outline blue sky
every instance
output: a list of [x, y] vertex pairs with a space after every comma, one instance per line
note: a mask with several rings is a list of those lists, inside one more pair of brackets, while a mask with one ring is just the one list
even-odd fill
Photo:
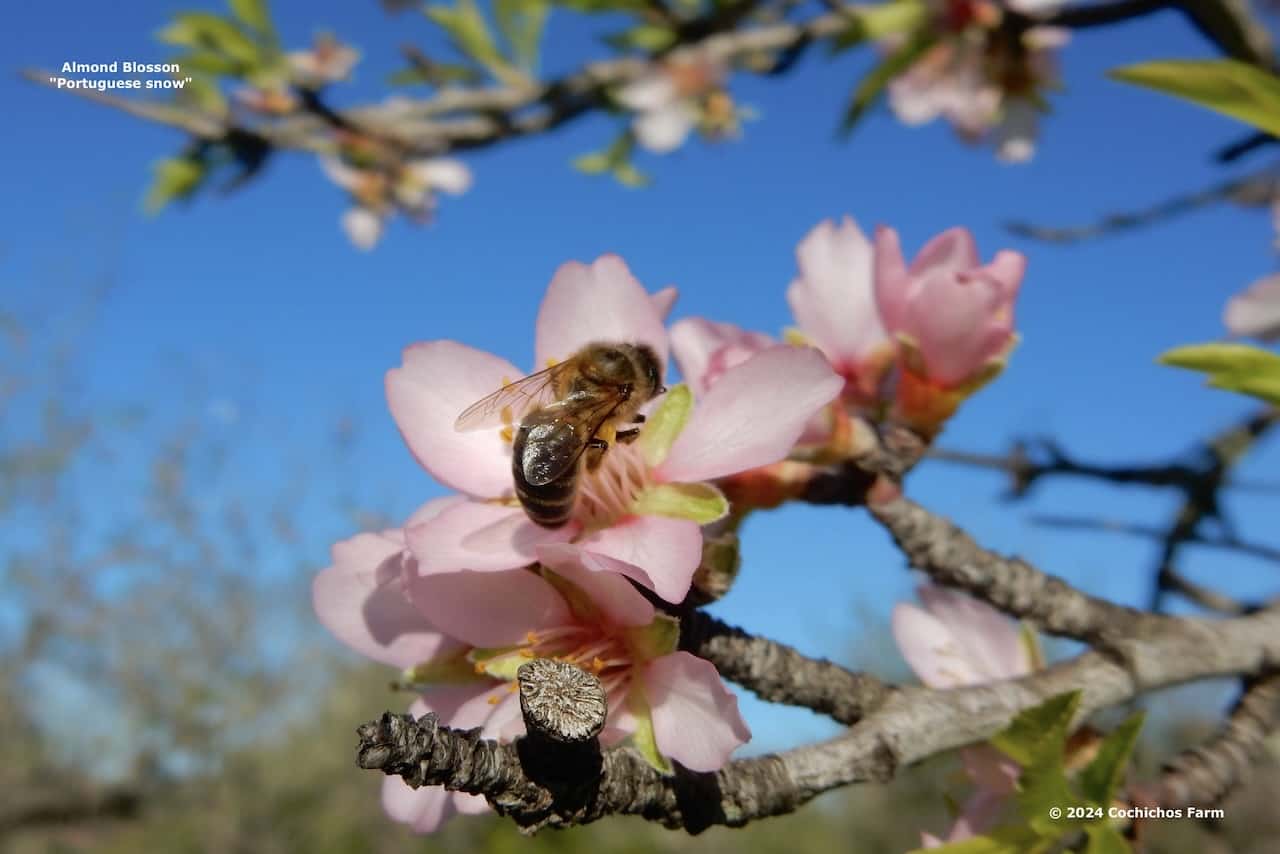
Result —
[[[351, 412], [363, 426], [356, 454], [360, 494], [403, 515], [440, 491], [405, 451], [385, 407], [381, 378], [408, 342], [451, 337], [528, 364], [536, 305], [559, 263], [618, 251], [651, 290], [674, 283], [682, 289], [674, 317], [701, 315], [775, 333], [790, 322], [784, 297], [798, 240], [820, 219], [850, 213], [864, 225], [893, 224], [911, 249], [952, 224], [971, 227], [985, 256], [1007, 246], [1030, 256], [1017, 324], [1024, 338], [1006, 375], [965, 406], [943, 437], [949, 447], [999, 452], [1016, 435], [1052, 434], [1083, 458], [1104, 461], [1161, 459], [1249, 410], [1242, 400], [1201, 388], [1193, 376], [1153, 365], [1155, 355], [1173, 345], [1218, 337], [1224, 298], [1274, 267], [1270, 218], [1260, 212], [1219, 206], [1153, 229], [1064, 249], [1008, 236], [999, 224], [1010, 217], [1063, 225], [1190, 190], [1250, 167], [1215, 167], [1207, 154], [1242, 132], [1229, 120], [1103, 78], [1106, 68], [1141, 59], [1206, 56], [1208, 49], [1180, 17], [1168, 12], [1126, 26], [1079, 34], [1063, 55], [1066, 91], [1053, 97], [1038, 156], [1027, 166], [1002, 166], [986, 150], [962, 147], [942, 125], [908, 130], [879, 110], [844, 144], [832, 134], [846, 93], [871, 61], [866, 50], [828, 61], [816, 50], [786, 79], [739, 80], [733, 91], [762, 114], [735, 144], [690, 146], [673, 156], [640, 161], [657, 182], [638, 193], [574, 173], [567, 161], [612, 139], [612, 121], [593, 117], [550, 136], [467, 155], [477, 186], [462, 199], [445, 199], [438, 222], [422, 231], [397, 223], [373, 254], [351, 249], [337, 227], [345, 202], [310, 157], [284, 156], [270, 164], [265, 178], [231, 197], [210, 196], [152, 219], [140, 212], [150, 162], [179, 150], [178, 134], [15, 79], [16, 68], [119, 59], [160, 62], [168, 54], [149, 36], [187, 2], [73, 3], [15, 5], [0, 41], [8, 70], [0, 79], [10, 130], [0, 141], [0, 179], [11, 202], [0, 209], [0, 294], [21, 304], [55, 305], [71, 293], [68, 270], [106, 270], [118, 283], [83, 348], [86, 385], [92, 400], [143, 400], [159, 410], [232, 402], [246, 417], [222, 428], [246, 459], [227, 488], [255, 495], [300, 459], [319, 485], [333, 477], [328, 444], [334, 415]], [[912, 584], [886, 537], [859, 512], [793, 507], [754, 518], [746, 529], [744, 573], [729, 598], [714, 609], [725, 618], [813, 653], [855, 662], [883, 652], [886, 640], [866, 635]], [[1147, 597], [1155, 544], [1110, 535], [1055, 532], [1028, 524], [1031, 512], [1091, 513], [1108, 519], [1165, 524], [1175, 497], [1066, 482], [1050, 482], [1031, 503], [1001, 504], [999, 478], [938, 463], [925, 465], [909, 482], [910, 495], [959, 522], [990, 547], [1018, 553], [1094, 592], [1137, 605]], [[365, 52], [354, 83], [336, 92], [341, 103], [377, 96], [404, 40], [436, 46], [425, 22], [411, 15], [389, 18], [367, 3], [274, 3], [285, 43], [301, 47], [316, 29], [330, 28]], [[1200, 549], [1186, 563], [1189, 575], [1247, 595], [1275, 589], [1275, 567]], [[746, 710], [766, 747], [824, 730], [801, 713], [774, 713], [752, 703]], [[552, 19], [548, 66], [561, 69], [599, 50], [567, 13]], [[1280, 495], [1250, 494], [1231, 497], [1243, 535], [1260, 540], [1272, 534]], [[1274, 442], [1254, 455], [1241, 473], [1274, 481], [1280, 451]], [[322, 507], [313, 516], [315, 530], [340, 535], [336, 514]], [[86, 494], [131, 500], [118, 484], [86, 483]], [[199, 366], [205, 386], [184, 387], [187, 365]], [[281, 554], [278, 572], [297, 567], [298, 554]], [[319, 569], [325, 554], [303, 555]]]

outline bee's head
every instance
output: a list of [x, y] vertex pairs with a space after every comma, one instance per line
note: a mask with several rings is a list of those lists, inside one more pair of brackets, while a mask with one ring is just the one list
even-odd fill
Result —
[[646, 397], [651, 398], [663, 393], [666, 389], [661, 384], [661, 365], [656, 354], [650, 346], [644, 344], [634, 345], [635, 361], [644, 382], [644, 388], [647, 393]]

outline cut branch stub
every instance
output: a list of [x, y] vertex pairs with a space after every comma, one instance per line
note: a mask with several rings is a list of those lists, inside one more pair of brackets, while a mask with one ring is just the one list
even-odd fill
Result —
[[602, 731], [607, 715], [606, 695], [598, 679], [575, 665], [552, 659], [534, 659], [523, 665], [517, 671], [521, 709], [529, 732], [558, 743], [579, 744], [595, 738]]

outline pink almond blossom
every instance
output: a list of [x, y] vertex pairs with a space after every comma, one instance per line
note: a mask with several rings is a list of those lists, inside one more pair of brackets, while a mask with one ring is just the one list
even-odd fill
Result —
[[[1014, 621], [985, 603], [958, 591], [932, 585], [922, 585], [917, 592], [923, 607], [901, 602], [893, 610], [891, 624], [895, 643], [914, 672], [928, 687], [944, 690], [1023, 677], [1037, 668], [1038, 650]], [[1020, 773], [1019, 765], [986, 745], [966, 748], [961, 753], [966, 772], [976, 789], [962, 808], [944, 841], [962, 841], [993, 827], [1014, 789]], [[922, 843], [929, 848], [940, 846], [944, 840], [925, 832]]]
[[[475, 674], [462, 658], [469, 648], [437, 630], [409, 599], [408, 581], [417, 573], [413, 558], [407, 551], [402, 528], [363, 534], [333, 545], [331, 564], [313, 579], [313, 607], [321, 623], [341, 641], [362, 655], [409, 673], [426, 662], [459, 662], [463, 664], [438, 684], [425, 685], [409, 710], [416, 718], [431, 710], [447, 723], [460, 728], [481, 727], [487, 738], [510, 738], [521, 733], [522, 721], [505, 683]], [[389, 815], [421, 832], [431, 832], [453, 814], [483, 812], [489, 808], [483, 798], [433, 787], [413, 790], [399, 778], [388, 777], [383, 784], [383, 805]], [[462, 499], [451, 497], [429, 501], [410, 518], [410, 524], [432, 518]]]
[[838, 224], [829, 220], [816, 225], [798, 245], [796, 252], [799, 275], [788, 288], [787, 299], [800, 332], [826, 355], [834, 369], [846, 379], [846, 395], [858, 401], [874, 401], [880, 381], [894, 356], [893, 345], [880, 321], [874, 287], [874, 248], [854, 220], [846, 215]]
[[[838, 394], [841, 382], [818, 353], [780, 345], [726, 371], [715, 386], [697, 400], [671, 433], [658, 433], [652, 416], [635, 443], [614, 443], [597, 469], [583, 473], [572, 519], [560, 528], [546, 529], [530, 521], [512, 495], [510, 428], [459, 433], [453, 426], [458, 414], [481, 397], [526, 374], [505, 360], [453, 341], [432, 341], [407, 348], [402, 366], [387, 374], [388, 401], [397, 424], [414, 457], [440, 482], [467, 495], [468, 500], [407, 531], [407, 541], [423, 574], [464, 570], [494, 573], [539, 561], [548, 545], [570, 543], [587, 569], [626, 574], [670, 601], [679, 602], [688, 591], [702, 552], [702, 526], [724, 514], [715, 510], [717, 491], [706, 482], [783, 459], [810, 418]], [[647, 293], [620, 258], [607, 254], [590, 265], [573, 262], [563, 265], [554, 276], [538, 315], [534, 364], [542, 366], [563, 360], [591, 341], [647, 343], [665, 365], [669, 341], [662, 323], [672, 295]], [[688, 512], [682, 510], [681, 498], [693, 494], [707, 499]], [[657, 402], [659, 414], [668, 399], [681, 395], [679, 387]]]
[[327, 84], [345, 80], [361, 57], [358, 50], [337, 41], [332, 35], [322, 34], [317, 36], [311, 50], [290, 52], [286, 57], [291, 72], [298, 83], [307, 88], [319, 88]]
[[1280, 341], [1280, 274], [1272, 274], [1256, 281], [1247, 288], [1229, 299], [1224, 309], [1223, 322], [1233, 336], [1252, 337], [1265, 342]]
[[763, 333], [748, 331], [730, 323], [722, 323], [695, 317], [682, 319], [671, 326], [670, 335], [672, 354], [680, 368], [681, 376], [694, 392], [695, 396], [705, 394], [726, 372], [762, 352], [778, 346], [780, 342]]
[[655, 153], [668, 153], [682, 146], [691, 132], [700, 126], [709, 134], [732, 132], [736, 127], [737, 112], [722, 85], [727, 73], [723, 63], [701, 52], [685, 50], [676, 53], [655, 65], [651, 71], [618, 90], [616, 97], [619, 103], [634, 113], [632, 127], [636, 138], [643, 147]]
[[336, 156], [324, 155], [319, 158], [322, 169], [333, 182], [347, 191], [355, 204], [341, 217], [341, 225], [353, 244], [363, 250], [372, 249], [380, 239], [387, 221], [397, 209], [417, 222], [429, 221], [435, 212], [437, 191], [459, 196], [471, 187], [472, 176], [465, 164], [450, 158], [427, 158], [395, 163], [383, 168], [356, 168]]
[[1014, 342], [1013, 310], [1026, 266], [1026, 258], [1016, 251], [1000, 250], [989, 264], [982, 266], [971, 232], [963, 228], [952, 228], [931, 239], [907, 267], [896, 230], [881, 226], [875, 235], [874, 288], [881, 321], [891, 335], [918, 357], [918, 364], [907, 367], [943, 388], [953, 388], [977, 380], [1000, 364]]

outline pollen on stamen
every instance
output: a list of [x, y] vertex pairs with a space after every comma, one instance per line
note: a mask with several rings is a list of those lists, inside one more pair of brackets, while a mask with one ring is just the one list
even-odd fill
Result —
[[500, 431], [500, 436], [502, 440], [508, 443], [513, 443], [514, 439], [514, 429], [510, 426], [504, 426]]
[[528, 659], [532, 659], [537, 657], [536, 653], [531, 649], [526, 648], [522, 648], [519, 652], [520, 656]]
[[591, 669], [593, 673], [597, 675], [605, 669], [606, 663], [599, 657], [597, 656], [592, 659]]
[[485, 701], [490, 705], [497, 705], [500, 701], [499, 695], [490, 695]]

